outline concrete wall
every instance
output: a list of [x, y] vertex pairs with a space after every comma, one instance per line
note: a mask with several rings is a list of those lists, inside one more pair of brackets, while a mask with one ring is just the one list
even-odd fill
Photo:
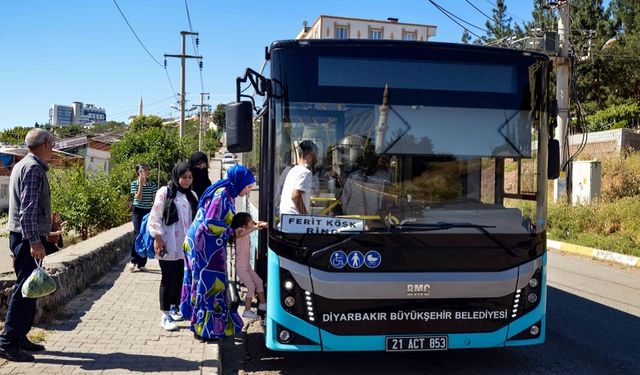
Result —
[[[36, 321], [40, 321], [48, 313], [82, 291], [90, 284], [96, 281], [105, 274], [107, 270], [117, 263], [125, 256], [129, 255], [133, 239], [133, 227], [130, 222], [102, 233], [78, 244], [63, 248], [62, 250], [45, 258], [44, 267], [54, 279], [57, 285], [57, 289], [53, 294], [37, 300], [37, 308]], [[0, 317], [4, 320], [8, 303], [15, 280], [15, 274], [0, 278]]]
[[[588, 133], [587, 144], [582, 154], [594, 158], [609, 156], [622, 156], [631, 150], [640, 151], [640, 134], [630, 129], [616, 129], [605, 131]], [[582, 140], [582, 134], [571, 136], [569, 140], [571, 153], [575, 152], [579, 146]]]

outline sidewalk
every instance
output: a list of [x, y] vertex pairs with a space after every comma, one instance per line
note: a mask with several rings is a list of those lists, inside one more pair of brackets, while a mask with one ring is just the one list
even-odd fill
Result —
[[640, 268], [640, 257], [632, 256], [599, 249], [582, 246], [553, 240], [547, 240], [547, 246], [549, 250], [554, 250], [579, 256], [587, 257], [598, 260], [620, 264], [627, 266]]
[[0, 374], [66, 374], [87, 373], [110, 374], [146, 373], [167, 374], [218, 374], [220, 363], [218, 356], [219, 348], [217, 343], [202, 343], [194, 339], [187, 322], [178, 322], [180, 329], [174, 332], [168, 332], [161, 328], [158, 295], [160, 272], [157, 260], [149, 260], [147, 265], [148, 271], [132, 273], [125, 269], [125, 259], [109, 271], [105, 276], [72, 300], [44, 327], [47, 331], [44, 344], [48, 350], [35, 354], [36, 361], [31, 363], [18, 363], [8, 362], [0, 367]]

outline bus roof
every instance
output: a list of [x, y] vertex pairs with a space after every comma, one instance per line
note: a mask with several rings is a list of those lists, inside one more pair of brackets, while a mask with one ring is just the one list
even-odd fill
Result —
[[533, 57], [537, 59], [549, 60], [549, 56], [542, 53], [532, 51], [499, 47], [456, 43], [413, 41], [395, 40], [343, 39], [307, 39], [303, 40], [278, 40], [273, 42], [269, 48], [269, 52], [280, 49], [319, 48], [344, 47], [348, 48], [361, 47], [377, 47], [388, 48], [401, 47], [422, 48], [429, 50], [467, 51], [471, 53], [481, 53], [496, 54], [504, 56], [515, 56]]

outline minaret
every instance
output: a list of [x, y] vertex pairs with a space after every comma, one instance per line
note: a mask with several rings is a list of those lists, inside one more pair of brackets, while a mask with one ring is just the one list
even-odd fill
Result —
[[389, 104], [389, 98], [388, 85], [385, 85], [383, 96], [382, 104], [379, 109], [380, 116], [379, 117], [379, 121], [376, 130], [376, 145], [375, 143], [376, 152], [380, 153], [384, 151], [385, 136], [388, 128], [387, 123], [387, 116], [390, 109]]
[[143, 103], [142, 96], [140, 96], [138, 108], [138, 116], [143, 116]]

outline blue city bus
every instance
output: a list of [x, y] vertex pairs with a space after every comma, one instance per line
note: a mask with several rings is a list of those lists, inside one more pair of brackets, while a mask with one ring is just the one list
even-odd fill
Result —
[[[255, 267], [266, 282], [267, 300], [265, 339], [267, 348], [279, 351], [420, 351], [513, 346], [539, 344], [545, 341], [547, 185], [558, 173], [558, 143], [552, 139], [553, 102], [549, 99], [548, 82], [551, 63], [546, 55], [526, 51], [455, 44], [394, 41], [329, 40], [275, 41], [265, 52], [269, 73], [266, 77], [250, 69], [237, 80], [237, 102], [227, 105], [227, 147], [233, 152], [259, 151], [259, 217], [269, 222], [269, 230], [260, 234]], [[312, 145], [318, 162], [306, 166], [313, 177], [306, 214], [280, 214], [281, 194], [288, 174], [294, 165], [302, 164], [303, 144]], [[258, 108], [252, 100], [242, 100], [245, 82], [266, 99]]]

